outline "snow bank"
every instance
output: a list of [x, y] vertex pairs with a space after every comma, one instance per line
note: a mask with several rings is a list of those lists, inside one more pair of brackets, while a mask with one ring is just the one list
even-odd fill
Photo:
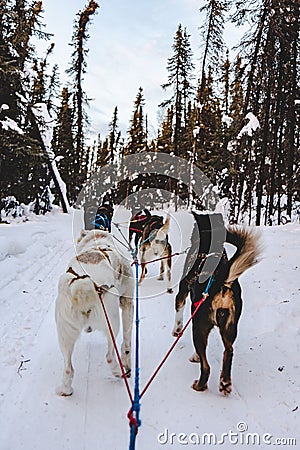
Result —
[[20, 238], [16, 239], [9, 239], [9, 241], [6, 237], [0, 236], [0, 261], [4, 260], [7, 257], [13, 256], [24, 253], [26, 251], [26, 247], [22, 241], [21, 242]]

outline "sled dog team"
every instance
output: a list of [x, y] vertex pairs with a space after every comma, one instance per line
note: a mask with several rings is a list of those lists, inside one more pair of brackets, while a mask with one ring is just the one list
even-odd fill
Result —
[[[122, 329], [121, 359], [128, 378], [131, 370], [131, 337], [132, 333], [134, 280], [131, 265], [116, 249], [111, 232], [111, 224], [113, 213], [113, 207], [109, 202], [100, 206], [93, 218], [92, 225], [84, 228], [94, 228], [82, 231], [77, 241], [76, 256], [69, 262], [66, 272], [60, 277], [55, 313], [59, 343], [64, 360], [62, 383], [57, 389], [58, 395], [67, 396], [72, 394], [72, 381], [74, 373], [72, 358], [74, 346], [82, 331], [100, 330], [107, 335], [107, 349], [106, 360], [110, 365], [113, 375], [122, 376], [116, 357], [112, 339], [107, 325], [100, 296], [109, 319], [114, 336], [118, 336], [121, 311]], [[242, 308], [241, 288], [238, 279], [240, 275], [257, 262], [261, 251], [258, 233], [253, 230], [232, 226], [225, 228], [221, 214], [193, 214], [195, 220], [191, 240], [191, 246], [188, 252], [183, 269], [183, 273], [175, 300], [175, 320], [173, 335], [178, 337], [183, 327], [183, 314], [186, 298], [190, 293], [192, 313], [207, 286], [208, 279], [212, 279], [207, 298], [195, 315], [192, 321], [192, 333], [195, 352], [190, 361], [200, 363], [200, 377], [191, 385], [195, 391], [203, 391], [207, 389], [210, 368], [206, 357], [207, 337], [214, 326], [218, 327], [224, 346], [223, 360], [219, 386], [219, 391], [225, 395], [231, 393], [231, 369], [233, 354], [233, 344], [237, 335], [237, 328]], [[158, 279], [162, 281], [166, 268], [167, 276], [167, 292], [172, 294], [171, 279], [172, 250], [168, 235], [170, 220], [169, 213], [165, 221], [161, 216], [153, 215], [146, 209], [132, 216], [129, 226], [129, 241], [139, 247], [139, 259], [141, 266], [140, 285], [144, 279], [147, 272], [147, 262], [156, 259], [160, 260], [160, 274]], [[234, 254], [229, 260], [224, 247], [224, 241], [237, 247]]]

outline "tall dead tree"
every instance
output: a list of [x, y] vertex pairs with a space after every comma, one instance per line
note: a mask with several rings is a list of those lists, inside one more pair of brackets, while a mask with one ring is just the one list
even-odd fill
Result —
[[76, 200], [77, 195], [81, 187], [85, 177], [84, 148], [84, 125], [85, 121], [84, 104], [87, 100], [82, 84], [87, 65], [85, 56], [87, 55], [88, 51], [85, 44], [89, 36], [87, 32], [88, 25], [99, 6], [94, 0], [90, 0], [89, 3], [84, 10], [78, 13], [78, 20], [75, 24], [75, 27], [72, 42], [74, 49], [71, 66], [66, 72], [74, 76], [74, 131], [75, 139], [74, 160], [76, 168], [76, 178], [77, 192], [72, 193], [72, 200]]

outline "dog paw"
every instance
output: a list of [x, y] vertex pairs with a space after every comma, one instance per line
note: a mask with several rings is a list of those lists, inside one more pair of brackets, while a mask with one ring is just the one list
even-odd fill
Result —
[[159, 281], [163, 281], [164, 280], [163, 276], [160, 276], [156, 279]]
[[131, 367], [131, 358], [123, 358], [121, 357], [122, 362], [125, 372], [129, 371], [130, 373]]
[[172, 288], [168, 288], [167, 291], [167, 293], [172, 294], [173, 293], [173, 289]]
[[199, 385], [199, 381], [197, 380], [195, 380], [192, 386], [191, 386], [193, 390], [200, 392], [207, 390], [208, 386], [207, 387], [207, 382], [205, 385], [201, 386]]
[[182, 322], [178, 322], [177, 325], [178, 326], [175, 326], [172, 332], [172, 336], [174, 337], [178, 337], [181, 332], [183, 328], [183, 326]]
[[221, 393], [226, 396], [227, 396], [231, 393], [232, 389], [232, 384], [230, 379], [228, 382], [226, 382], [222, 379], [220, 380], [219, 389], [220, 393]]
[[190, 362], [195, 363], [199, 363], [200, 361], [199, 355], [195, 352], [194, 353], [189, 359]]
[[73, 394], [73, 390], [72, 387], [68, 388], [63, 387], [65, 386], [60, 386], [56, 388], [56, 393], [57, 395], [65, 397], [70, 396]]
[[107, 353], [106, 356], [106, 360], [108, 364], [111, 364], [113, 360], [112, 355], [111, 355]]
[[122, 375], [121, 371], [117, 368], [113, 369], [112, 368], [112, 373], [114, 377], [118, 378], [122, 378], [123, 375]]
[[125, 376], [126, 378], [130, 378], [131, 376], [131, 369], [129, 368], [125, 368]]

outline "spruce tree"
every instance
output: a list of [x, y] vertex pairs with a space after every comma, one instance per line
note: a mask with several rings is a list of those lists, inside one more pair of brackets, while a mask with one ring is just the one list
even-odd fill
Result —
[[110, 163], [115, 163], [118, 156], [118, 153], [121, 135], [121, 133], [118, 126], [118, 110], [117, 105], [114, 110], [112, 121], [109, 124], [109, 136], [108, 138], [110, 154]]
[[135, 153], [139, 153], [146, 150], [146, 140], [145, 125], [143, 108], [145, 103], [143, 95], [143, 90], [140, 86], [136, 98], [134, 102], [134, 108], [129, 130], [128, 131], [129, 138], [125, 150], [124, 156]]
[[27, 203], [35, 199], [37, 204], [49, 181], [47, 165], [48, 157], [41, 148], [40, 142], [35, 132], [35, 128], [32, 122], [30, 103], [32, 80], [27, 70], [32, 64], [34, 57], [34, 49], [30, 41], [31, 37], [35, 35], [44, 38], [49, 36], [41, 30], [40, 18], [42, 10], [42, 2], [34, 2], [29, 7], [25, 1], [19, 0], [13, 2], [2, 0], [0, 6], [0, 19], [1, 23], [0, 30], [0, 113], [1, 125], [0, 142], [1, 150], [0, 163], [1, 195], [14, 195], [18, 200]]
[[157, 144], [157, 150], [166, 153], [172, 153], [173, 151], [173, 118], [174, 114], [173, 110], [173, 106], [170, 106], [167, 110], [166, 116], [158, 133]]
[[162, 85], [163, 90], [172, 89], [172, 94], [170, 98], [161, 103], [161, 107], [170, 106], [173, 108], [174, 120], [173, 147], [175, 155], [185, 157], [183, 146], [183, 137], [187, 116], [187, 109], [188, 103], [191, 98], [194, 91], [193, 84], [194, 74], [193, 76], [194, 65], [192, 61], [192, 53], [189, 38], [190, 36], [187, 32], [186, 28], [183, 30], [181, 23], [177, 29], [172, 48], [173, 50], [173, 56], [168, 59], [167, 69], [169, 74], [167, 83]]
[[217, 68], [219, 67], [220, 58], [223, 52], [224, 44], [223, 34], [226, 17], [226, 13], [228, 10], [228, 3], [224, 0], [205, 0], [206, 4], [200, 8], [200, 13], [205, 12], [206, 15], [204, 23], [200, 28], [203, 42], [204, 44], [204, 49], [201, 64], [201, 74], [198, 92], [198, 102], [202, 104], [202, 94], [205, 88], [205, 82], [208, 66], [213, 66]]
[[[261, 4], [256, 2], [249, 16], [256, 25], [253, 31], [247, 34], [242, 40], [240, 50], [244, 55], [244, 60], [247, 64], [245, 101], [243, 110], [245, 115], [249, 110], [257, 116], [261, 125], [260, 130], [252, 137], [245, 138], [244, 158], [253, 162], [256, 172], [256, 224], [271, 222], [275, 213], [279, 224], [283, 208], [290, 217], [293, 201], [298, 198], [295, 194], [295, 168], [299, 162], [296, 149], [298, 133], [295, 103], [299, 90], [299, 5], [297, 1], [289, 2], [282, 0], [266, 0]], [[243, 19], [240, 7], [246, 3], [241, 1], [236, 2], [237, 11], [234, 17], [235, 23], [240, 23]], [[287, 201], [284, 205], [283, 198], [286, 196]], [[254, 153], [250, 148], [256, 148]], [[248, 168], [254, 169], [248, 163]]]

